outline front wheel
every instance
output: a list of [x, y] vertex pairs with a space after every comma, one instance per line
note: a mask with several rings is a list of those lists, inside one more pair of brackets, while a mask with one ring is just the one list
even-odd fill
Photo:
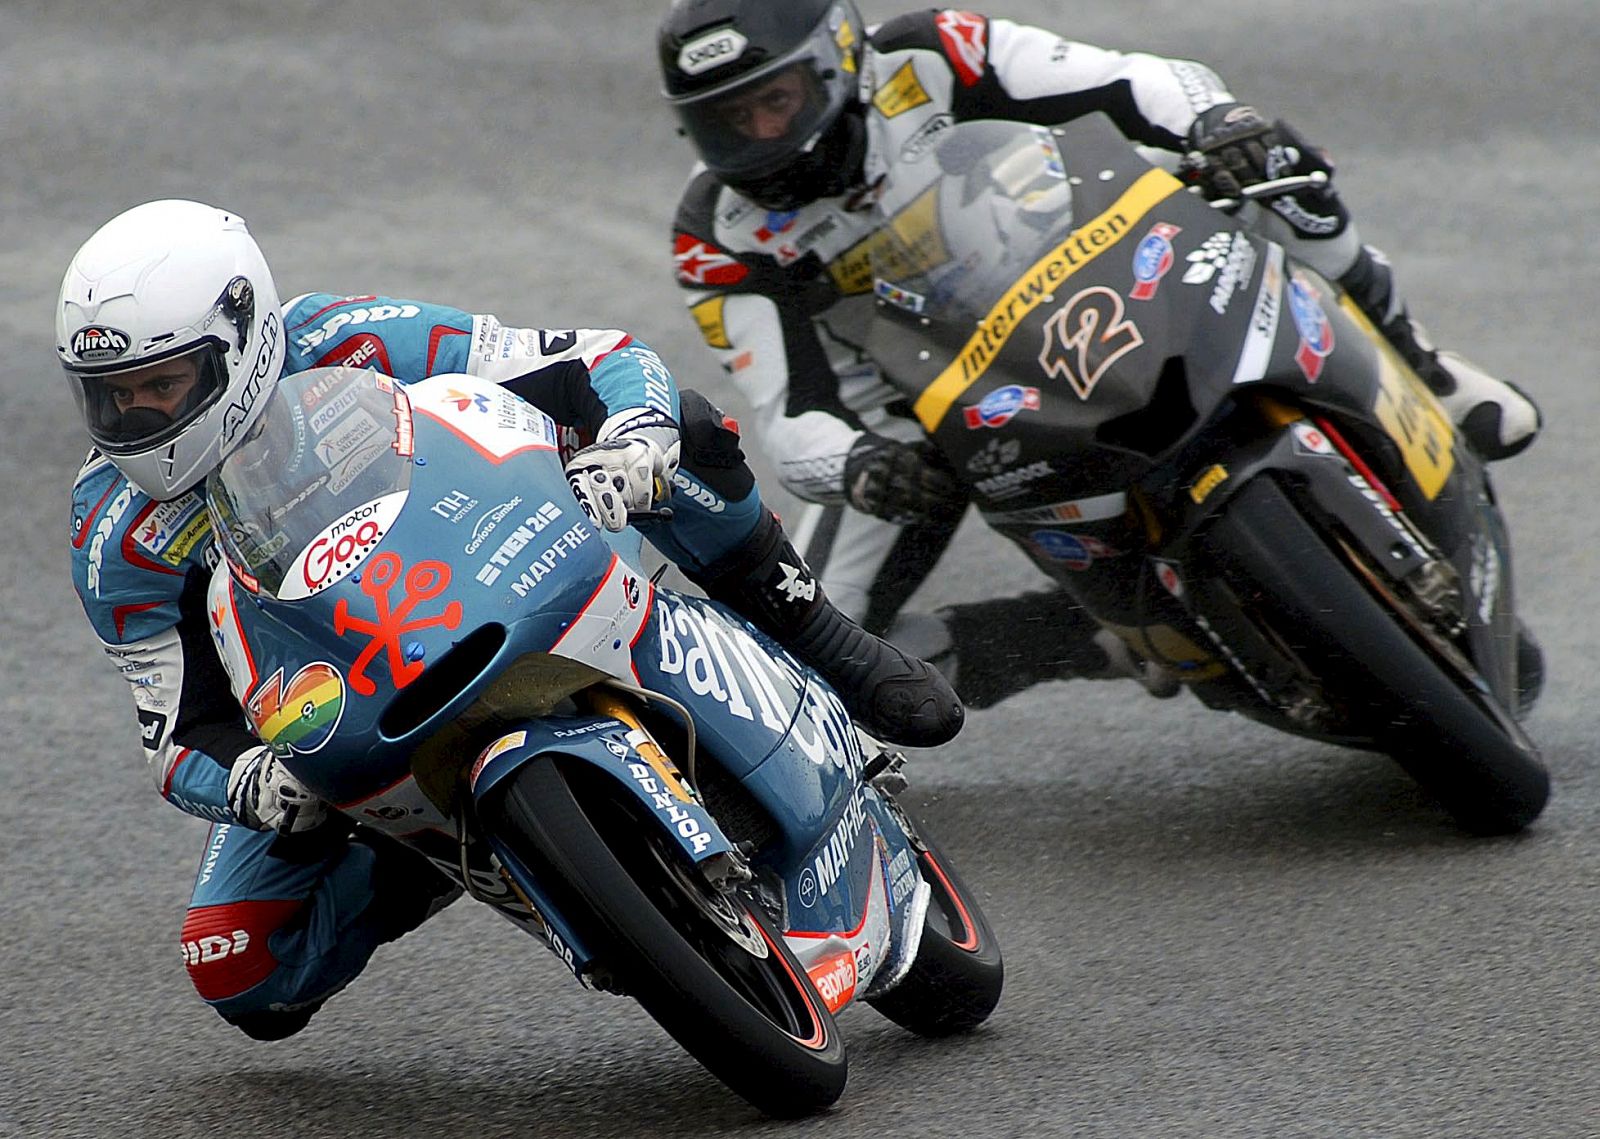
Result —
[[528, 863], [572, 925], [618, 982], [685, 1049], [736, 1093], [770, 1116], [797, 1117], [828, 1107], [842, 1094], [848, 1071], [843, 1043], [829, 1011], [804, 970], [759, 907], [735, 895], [716, 894], [654, 820], [644, 816], [630, 796], [604, 776], [576, 763], [539, 759], [516, 772], [502, 802], [500, 835]]
[[919, 840], [918, 868], [932, 891], [918, 953], [908, 974], [888, 992], [867, 1000], [878, 1012], [905, 1028], [921, 1035], [935, 1037], [970, 1031], [985, 1021], [998, 1003], [1003, 985], [1004, 968], [998, 943], [974, 896], [928, 836], [925, 826], [907, 816], [908, 828]]
[[1396, 616], [1357, 577], [1275, 483], [1261, 476], [1238, 491], [1212, 526], [1207, 544], [1222, 576], [1263, 622], [1348, 706], [1365, 710], [1363, 719], [1378, 743], [1469, 832], [1485, 835], [1518, 831], [1537, 818], [1548, 798], [1550, 780], [1536, 749], [1511, 719], [1484, 705], [1489, 698], [1409, 635]]

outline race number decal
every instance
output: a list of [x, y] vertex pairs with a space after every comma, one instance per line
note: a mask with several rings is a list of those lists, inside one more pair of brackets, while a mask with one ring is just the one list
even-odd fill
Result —
[[1093, 286], [1074, 295], [1063, 308], [1046, 322], [1044, 344], [1039, 357], [1040, 366], [1047, 376], [1065, 378], [1081, 400], [1087, 400], [1096, 384], [1114, 362], [1143, 343], [1143, 337], [1134, 324], [1125, 318], [1124, 301], [1118, 293], [1106, 286]]
[[1453, 426], [1437, 400], [1416, 375], [1400, 361], [1395, 351], [1347, 296], [1340, 299], [1340, 307], [1361, 325], [1376, 347], [1379, 387], [1374, 403], [1374, 414], [1400, 449], [1404, 462], [1420, 490], [1431, 501], [1436, 497], [1449, 477], [1454, 465]]

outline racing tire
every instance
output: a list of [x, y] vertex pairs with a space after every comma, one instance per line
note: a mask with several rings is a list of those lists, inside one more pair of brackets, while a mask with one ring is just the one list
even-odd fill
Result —
[[1376, 744], [1399, 763], [1466, 831], [1484, 836], [1518, 832], [1539, 816], [1549, 796], [1549, 778], [1538, 752], [1509, 715], [1486, 706], [1489, 699], [1410, 635], [1384, 602], [1370, 591], [1271, 479], [1258, 476], [1225, 503], [1205, 542], [1224, 580], [1331, 689], [1371, 709]]
[[678, 845], [626, 790], [579, 762], [541, 759], [515, 772], [502, 801], [499, 835], [529, 865], [562, 914], [617, 983], [691, 1055], [741, 1097], [769, 1116], [794, 1119], [828, 1107], [841, 1096], [848, 1076], [844, 1043], [822, 997], [759, 905], [734, 894], [731, 904], [758, 929], [764, 955], [758, 956], [734, 941], [690, 894], [697, 888], [710, 891]]
[[1004, 980], [1004, 967], [998, 943], [975, 897], [929, 837], [925, 827], [898, 805], [921, 844], [917, 867], [932, 891], [917, 955], [907, 975], [886, 992], [865, 1001], [890, 1020], [920, 1036], [939, 1037], [971, 1031], [987, 1020], [999, 1002]]

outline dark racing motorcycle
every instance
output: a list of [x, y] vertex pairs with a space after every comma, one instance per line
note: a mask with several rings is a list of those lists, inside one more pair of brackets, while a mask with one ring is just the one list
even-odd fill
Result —
[[[208, 501], [222, 552], [207, 599], [211, 629], [248, 721], [297, 776], [349, 821], [412, 846], [478, 900], [543, 941], [584, 986], [631, 996], [713, 1074], [762, 1111], [790, 1117], [831, 1105], [844, 1089], [847, 1058], [833, 1015], [858, 998], [909, 1030], [934, 1036], [974, 1028], [996, 1007], [1004, 977], [1000, 953], [977, 902], [927, 833], [897, 802], [899, 755], [865, 747], [836, 693], [766, 636], [718, 604], [656, 587], [639, 568], [639, 534], [614, 535], [590, 525], [569, 492], [551, 419], [501, 387], [461, 374], [404, 386], [372, 371], [329, 367], [282, 379], [251, 436], [208, 481]], [[511, 963], [483, 983], [518, 989]]]
[[[1390, 754], [1471, 833], [1516, 832], [1538, 816], [1548, 797], [1548, 773], [1517, 719], [1538, 687], [1512, 604], [1512, 548], [1487, 472], [1429, 391], [1341, 290], [1150, 164], [1100, 115], [1054, 129], [985, 121], [947, 127], [932, 150], [902, 157], [882, 184], [877, 205], [885, 222], [871, 252], [877, 308], [867, 348], [965, 482], [989, 526], [1012, 540], [1101, 624], [1212, 707], [1236, 712], [1301, 736]], [[1287, 182], [1255, 188], [1262, 195], [1295, 187]]]

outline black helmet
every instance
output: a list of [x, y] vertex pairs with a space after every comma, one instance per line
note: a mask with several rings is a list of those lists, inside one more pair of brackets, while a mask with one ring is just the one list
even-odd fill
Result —
[[865, 149], [864, 119], [858, 95], [864, 26], [852, 0], [675, 0], [658, 30], [658, 45], [667, 98], [707, 167], [724, 183], [770, 209], [792, 209], [822, 197], [842, 193], [858, 182]]

